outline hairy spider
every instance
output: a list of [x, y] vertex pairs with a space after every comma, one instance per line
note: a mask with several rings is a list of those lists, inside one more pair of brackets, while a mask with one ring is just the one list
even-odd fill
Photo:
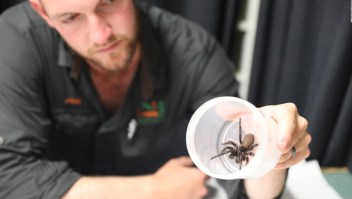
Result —
[[259, 145], [260, 144], [254, 144], [254, 135], [252, 134], [247, 134], [242, 141], [242, 135], [241, 118], [239, 118], [239, 139], [240, 145], [237, 144], [232, 141], [229, 141], [221, 144], [225, 145], [229, 144], [233, 146], [228, 146], [224, 147], [220, 153], [216, 155], [211, 158], [212, 159], [219, 157], [228, 153], [230, 153], [229, 156], [230, 159], [235, 159], [236, 163], [240, 164], [239, 165], [239, 169], [241, 169], [243, 160], [244, 161], [246, 161], [246, 165], [247, 165], [249, 161], [249, 157], [247, 156], [254, 156], [255, 154], [256, 153], [252, 152], [253, 148]]

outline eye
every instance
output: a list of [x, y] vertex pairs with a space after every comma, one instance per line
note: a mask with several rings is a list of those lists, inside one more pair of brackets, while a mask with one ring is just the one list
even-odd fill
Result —
[[101, 2], [101, 6], [109, 5], [109, 4], [113, 3], [114, 0], [104, 0]]
[[109, 13], [115, 11], [119, 7], [119, 3], [117, 2], [123, 2], [120, 0], [102, 0], [99, 5], [98, 10], [103, 13]]
[[71, 15], [63, 20], [62, 19], [62, 23], [67, 24], [71, 23], [76, 19], [77, 19], [79, 15], [77, 14], [73, 14], [75, 15]]

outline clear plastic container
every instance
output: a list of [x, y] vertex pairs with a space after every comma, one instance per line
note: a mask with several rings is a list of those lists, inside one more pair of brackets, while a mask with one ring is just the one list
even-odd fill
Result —
[[[239, 98], [233, 97], [219, 97], [208, 101], [201, 106], [193, 115], [188, 125], [186, 139], [187, 148], [190, 156], [197, 167], [209, 176], [220, 179], [237, 179], [254, 178], [263, 176], [272, 170], [279, 160], [281, 153], [277, 147], [277, 125], [271, 117], [265, 117], [255, 106], [248, 102]], [[242, 153], [242, 157], [238, 155], [236, 148], [233, 144], [227, 143], [230, 141], [234, 142], [237, 146], [240, 146], [240, 130], [242, 133], [242, 142], [247, 135], [252, 134], [254, 137], [254, 141], [249, 143], [251, 146], [256, 145], [251, 149], [247, 147], [248, 151]], [[213, 158], [220, 153], [226, 147], [226, 151], [234, 151], [230, 159], [231, 153], [227, 153], [218, 157]], [[248, 156], [248, 165], [246, 160]]]

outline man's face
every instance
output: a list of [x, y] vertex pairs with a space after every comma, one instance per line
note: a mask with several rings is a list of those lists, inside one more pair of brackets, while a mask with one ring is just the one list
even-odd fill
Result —
[[112, 71], [116, 70], [123, 69], [128, 65], [135, 51], [137, 43], [137, 35], [138, 29], [137, 20], [137, 16], [133, 0], [45, 0], [41, 0], [43, 6], [48, 17], [47, 22], [56, 29], [68, 44], [72, 48], [78, 53], [96, 66]]

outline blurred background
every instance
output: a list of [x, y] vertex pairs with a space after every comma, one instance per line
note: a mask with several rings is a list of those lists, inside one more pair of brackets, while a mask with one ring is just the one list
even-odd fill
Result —
[[[346, 167], [352, 172], [352, 41], [352, 1], [341, 0], [218, 0], [138, 0], [152, 3], [198, 23], [214, 35], [236, 65], [236, 77], [241, 83], [240, 96], [257, 106], [290, 102], [296, 103], [301, 114], [309, 120], [308, 130], [313, 136], [310, 159], [316, 159], [322, 167]], [[0, 4], [0, 12], [22, 0], [2, 0]]]

